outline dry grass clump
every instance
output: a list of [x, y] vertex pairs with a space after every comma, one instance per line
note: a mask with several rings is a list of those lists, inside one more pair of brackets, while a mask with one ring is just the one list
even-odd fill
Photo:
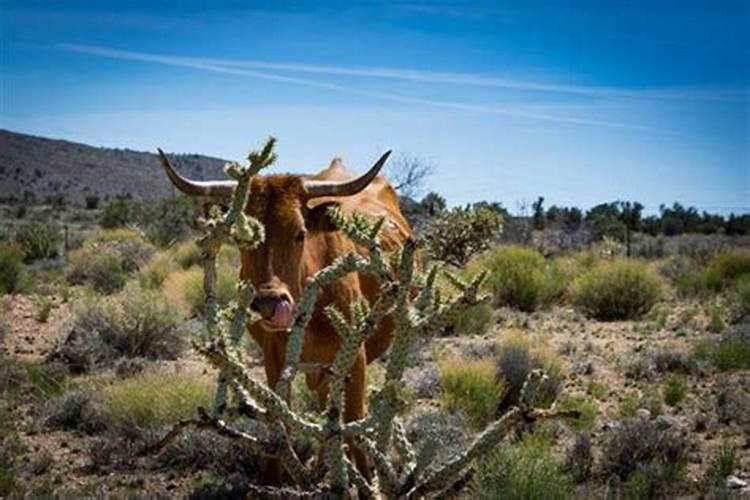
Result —
[[140, 271], [138, 277], [143, 288], [152, 289], [157, 289], [161, 288], [163, 284], [171, 273], [177, 268], [173, 259], [167, 252], [157, 252]]
[[213, 381], [206, 377], [197, 376], [193, 374], [169, 373], [154, 371], [148, 371], [130, 378], [117, 381], [103, 391], [103, 413], [114, 428], [125, 429], [141, 429], [174, 423], [184, 418], [194, 417], [197, 407], [209, 408], [213, 394]]
[[661, 297], [662, 289], [661, 281], [647, 265], [639, 262], [626, 260], [616, 260], [611, 262], [603, 262], [580, 277], [574, 285], [574, 302], [577, 308], [589, 317], [603, 321], [610, 321], [638, 319], [648, 312]]
[[[169, 303], [177, 306], [188, 316], [203, 314], [206, 300], [203, 288], [203, 271], [198, 267], [194, 266], [184, 270], [179, 270], [170, 274], [162, 284], [162, 293]], [[227, 264], [219, 263], [217, 270], [216, 294], [219, 305], [223, 306], [229, 303], [235, 297], [238, 280], [238, 272], [236, 267], [232, 267]]]
[[542, 254], [533, 249], [516, 246], [504, 246], [495, 249], [471, 263], [466, 271], [471, 275], [485, 268], [489, 273], [485, 283], [492, 294], [496, 305], [513, 307], [526, 312], [531, 312], [550, 305], [563, 297], [566, 287], [565, 275], [551, 262], [546, 261]]
[[144, 289], [134, 283], [118, 294], [107, 298], [87, 297], [76, 307], [72, 331], [60, 349], [53, 355], [62, 359], [74, 371], [85, 371], [95, 366], [110, 362], [120, 357], [141, 357], [153, 359], [164, 358], [173, 359], [180, 353], [185, 343], [180, 327], [181, 317], [177, 309], [166, 301], [159, 293]]
[[534, 405], [540, 407], [549, 407], [556, 398], [562, 388], [563, 378], [562, 363], [557, 355], [540, 342], [534, 341], [521, 331], [517, 330], [511, 330], [505, 334], [499, 344], [496, 365], [496, 375], [505, 382], [506, 392], [501, 405], [504, 409], [517, 403], [524, 382], [531, 371], [535, 369], [542, 369], [549, 377], [543, 389], [539, 390]]
[[452, 358], [440, 361], [440, 380], [445, 407], [450, 411], [462, 411], [478, 426], [482, 426], [495, 418], [503, 392], [503, 383], [496, 378], [495, 362], [491, 358], [479, 359]]

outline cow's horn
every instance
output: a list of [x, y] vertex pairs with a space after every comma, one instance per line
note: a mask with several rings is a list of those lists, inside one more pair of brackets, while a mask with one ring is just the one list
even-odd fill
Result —
[[162, 150], [157, 148], [164, 168], [167, 175], [174, 186], [183, 193], [190, 196], [202, 196], [216, 198], [230, 198], [237, 183], [234, 181], [196, 181], [188, 179], [180, 175], [175, 169], [166, 155]]
[[346, 196], [353, 195], [363, 190], [372, 181], [382, 168], [391, 153], [390, 150], [383, 154], [380, 158], [366, 173], [352, 180], [340, 181], [305, 180], [304, 187], [310, 198], [326, 196]]

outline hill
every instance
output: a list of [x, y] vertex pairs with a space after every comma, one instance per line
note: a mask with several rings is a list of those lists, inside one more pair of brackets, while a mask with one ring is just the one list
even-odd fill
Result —
[[[68, 141], [43, 138], [0, 129], [0, 199], [12, 199], [43, 200], [50, 196], [63, 195], [68, 203], [83, 204], [86, 196], [96, 195], [103, 199], [128, 194], [136, 199], [149, 200], [172, 194], [173, 189], [164, 175], [156, 154], [131, 150], [96, 147]], [[195, 154], [183, 154], [172, 157], [174, 162], [182, 174], [195, 179], [220, 178], [224, 175], [221, 170], [226, 160]]]

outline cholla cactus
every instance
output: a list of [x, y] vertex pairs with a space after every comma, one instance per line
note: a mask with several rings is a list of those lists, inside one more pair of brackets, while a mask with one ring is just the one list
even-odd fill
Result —
[[[436, 494], [455, 483], [477, 457], [494, 448], [514, 426], [556, 414], [552, 411], [541, 412], [530, 407], [534, 392], [544, 377], [543, 373], [533, 371], [524, 387], [520, 403], [484, 430], [464, 452], [441, 464], [433, 463], [437, 447], [434, 441], [417, 450], [407, 437], [399, 416], [404, 404], [401, 398], [408, 355], [415, 341], [438, 331], [463, 309], [486, 299], [478, 294], [485, 273], [467, 283], [453, 274], [445, 274], [459, 293], [449, 301], [442, 300], [434, 282], [441, 269], [434, 266], [422, 275], [415, 270], [416, 241], [408, 239], [400, 251], [387, 255], [382, 251], [378, 235], [384, 220], [370, 221], [357, 214], [346, 216], [335, 208], [330, 211], [331, 218], [348, 237], [369, 251], [369, 255], [346, 254], [315, 274], [303, 291], [289, 337], [284, 369], [275, 391], [253, 377], [245, 367], [242, 353], [236, 348], [250, 318], [248, 307], [254, 295], [252, 284], [240, 283], [237, 302], [223, 311], [217, 311], [214, 292], [215, 280], [215, 258], [222, 243], [231, 242], [242, 247], [252, 247], [263, 241], [263, 228], [260, 223], [244, 214], [250, 177], [274, 161], [272, 138], [263, 150], [249, 155], [250, 166], [229, 165], [225, 171], [239, 182], [231, 206], [226, 215], [215, 211], [204, 221], [205, 235], [199, 240], [205, 260], [205, 290], [209, 303], [207, 309], [207, 338], [193, 344], [220, 373], [213, 415], [201, 410], [199, 419], [182, 422], [156, 446], [163, 446], [189, 425], [214, 428], [222, 434], [242, 441], [259, 455], [278, 458], [296, 485], [296, 489], [258, 486], [256, 493], [268, 496], [295, 497], [310, 496], [416, 498]], [[348, 315], [331, 305], [325, 312], [343, 342], [332, 364], [325, 368], [330, 380], [329, 399], [321, 419], [312, 422], [286, 404], [291, 383], [298, 372], [306, 369], [300, 362], [304, 333], [321, 288], [351, 272], [370, 273], [381, 281], [381, 293], [373, 305], [363, 300], [353, 304]], [[385, 383], [375, 396], [369, 416], [359, 421], [343, 422], [344, 381], [352, 368], [359, 348], [373, 332], [379, 321], [387, 315], [392, 315], [396, 326], [386, 368]], [[251, 435], [220, 418], [226, 404], [228, 387], [232, 389], [237, 412], [265, 424], [267, 431], [260, 436]], [[321, 449], [318, 459], [324, 463], [303, 464], [292, 447], [292, 438], [300, 435], [318, 442]], [[366, 480], [348, 458], [346, 440], [356, 443], [374, 467], [377, 476], [371, 481]]]

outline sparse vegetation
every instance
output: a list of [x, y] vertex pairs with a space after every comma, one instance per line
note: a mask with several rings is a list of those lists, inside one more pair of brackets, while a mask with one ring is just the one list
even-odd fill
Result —
[[572, 485], [570, 480], [562, 471], [562, 466], [552, 453], [550, 442], [546, 436], [526, 435], [522, 441], [513, 445], [503, 445], [488, 457], [476, 465], [476, 470], [470, 484], [471, 497], [492, 500], [500, 498], [514, 500], [539, 499], [568, 499], [572, 493]]
[[637, 319], [648, 313], [661, 296], [662, 285], [658, 279], [644, 264], [634, 261], [619, 260], [609, 263], [603, 263], [581, 276], [575, 285], [574, 300], [577, 307], [587, 315], [598, 320], [607, 321]]
[[683, 376], [676, 375], [672, 375], [666, 380], [663, 392], [664, 397], [664, 401], [667, 405], [674, 406], [681, 402], [684, 398], [687, 391], [687, 387]]

